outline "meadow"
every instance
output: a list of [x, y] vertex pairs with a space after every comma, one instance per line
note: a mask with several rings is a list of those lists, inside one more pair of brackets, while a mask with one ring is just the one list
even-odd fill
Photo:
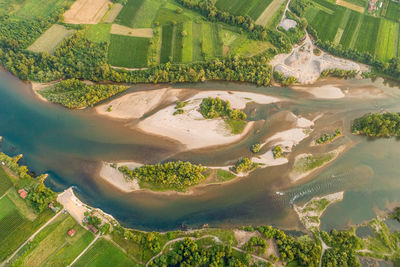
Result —
[[399, 23], [384, 19], [381, 19], [380, 22], [378, 36], [378, 40], [379, 40], [376, 44], [376, 51], [375, 55], [380, 59], [384, 61], [388, 61], [394, 57], [392, 56], [397, 56], [398, 37], [399, 29]]
[[[57, 219], [47, 226], [35, 237], [33, 241], [24, 247], [19, 254], [13, 265], [16, 266], [66, 266], [72, 262], [89, 244], [93, 240], [94, 236], [83, 228], [68, 214], [61, 214]], [[73, 228], [76, 232], [72, 238], [66, 233]]]
[[93, 25], [88, 25], [85, 31], [85, 37], [89, 40], [93, 42], [98, 43], [109, 42], [110, 40], [110, 36], [111, 24], [91, 24]]
[[137, 28], [150, 28], [153, 24], [154, 19], [157, 15], [157, 13], [163, 2], [162, 0], [145, 0], [144, 2], [138, 10], [136, 14], [133, 19], [132, 26], [132, 27]]
[[108, 266], [112, 267], [119, 266], [134, 266], [134, 262], [124, 253], [114, 245], [110, 242], [102, 238], [97, 240], [93, 246], [73, 265], [76, 266]]
[[247, 15], [254, 19], [255, 20], [257, 20], [263, 12], [272, 1], [273, 0], [251, 0], [247, 1], [237, 0], [218, 0], [216, 3], [216, 7], [222, 10], [224, 10], [236, 15], [243, 15], [241, 16]]
[[138, 68], [147, 66], [147, 57], [150, 44], [150, 39], [146, 38], [125, 36], [119, 35], [111, 35], [110, 41], [109, 52], [109, 63], [113, 66], [123, 67], [130, 68]]
[[170, 61], [170, 57], [172, 56], [171, 46], [173, 37], [174, 27], [175, 26], [169, 25], [162, 27], [162, 40], [161, 51], [160, 62], [163, 63]]
[[34, 43], [27, 48], [27, 50], [40, 53], [41, 52], [46, 52], [49, 54], [53, 54], [55, 51], [58, 45], [66, 38], [67, 38], [72, 35], [75, 31], [76, 30], [70, 30], [63, 26], [62, 25], [54, 24], [37, 39], [36, 39]]

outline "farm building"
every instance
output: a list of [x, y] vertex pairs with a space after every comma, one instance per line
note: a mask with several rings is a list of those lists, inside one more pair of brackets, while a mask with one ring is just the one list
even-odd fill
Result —
[[90, 224], [87, 225], [87, 226], [90, 231], [95, 234], [98, 232], [98, 229], [94, 226]]
[[23, 189], [19, 189], [18, 191], [18, 195], [19, 194], [21, 198], [25, 199], [27, 197], [28, 193]]
[[68, 231], [68, 235], [71, 237], [73, 237], [75, 234], [76, 233], [74, 229], [72, 229]]

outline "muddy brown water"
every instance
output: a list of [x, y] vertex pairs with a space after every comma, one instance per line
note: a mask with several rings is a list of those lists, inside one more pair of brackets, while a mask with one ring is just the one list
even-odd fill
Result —
[[[24, 153], [23, 163], [37, 173], [50, 173], [47, 184], [59, 192], [73, 185], [78, 196], [88, 204], [102, 209], [121, 221], [123, 225], [148, 230], [162, 230], [177, 229], [183, 224], [196, 228], [204, 224], [227, 227], [251, 224], [270, 224], [286, 229], [303, 229], [291, 207], [291, 203], [302, 203], [313, 197], [344, 190], [344, 200], [328, 208], [322, 219], [322, 228], [326, 230], [333, 228], [343, 228], [350, 224], [357, 224], [374, 217], [377, 211], [388, 209], [392, 204], [400, 201], [400, 169], [396, 166], [400, 158], [400, 142], [396, 139], [371, 139], [351, 135], [349, 129], [353, 119], [368, 112], [391, 111], [400, 111], [400, 92], [398, 88], [386, 86], [382, 80], [320, 80], [317, 85], [333, 84], [348, 92], [348, 98], [329, 100], [316, 99], [304, 92], [275, 87], [266, 88], [245, 84], [215, 82], [175, 85], [176, 88], [189, 88], [188, 97], [200, 90], [233, 90], [254, 92], [282, 98], [284, 102], [267, 105], [248, 104], [246, 111], [250, 120], [257, 121], [254, 130], [242, 141], [230, 146], [183, 152], [181, 145], [168, 139], [152, 136], [130, 129], [125, 122], [113, 120], [96, 115], [92, 109], [82, 110], [68, 110], [56, 105], [42, 102], [35, 97], [29, 87], [8, 74], [0, 73], [0, 135], [4, 137], [0, 150], [12, 155]], [[288, 176], [292, 165], [292, 160], [286, 165], [259, 169], [247, 176], [226, 185], [210, 185], [195, 189], [193, 195], [160, 194], [145, 192], [122, 193], [101, 180], [97, 175], [101, 161], [124, 161], [128, 160], [150, 163], [171, 160], [188, 160], [205, 165], [219, 166], [235, 162], [238, 158], [251, 155], [249, 148], [252, 143], [261, 142], [275, 133], [292, 126], [282, 118], [289, 112], [311, 119], [323, 112], [324, 117], [316, 121], [314, 132], [294, 149], [289, 160], [302, 153], [321, 153], [332, 150], [342, 144], [351, 145], [350, 149], [329, 165], [295, 184], [290, 183]], [[344, 129], [344, 136], [326, 146], [310, 147], [310, 143], [323, 133], [338, 128]], [[137, 85], [131, 88], [128, 92], [155, 89], [164, 86]]]

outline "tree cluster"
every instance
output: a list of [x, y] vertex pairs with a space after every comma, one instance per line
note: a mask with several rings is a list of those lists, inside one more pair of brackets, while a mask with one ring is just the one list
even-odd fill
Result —
[[276, 159], [282, 157], [283, 151], [282, 147], [279, 145], [275, 146], [272, 150], [272, 151], [274, 159]]
[[334, 134], [331, 134], [325, 133], [319, 137], [316, 141], [317, 144], [322, 144], [327, 143], [332, 141], [338, 137], [342, 135], [340, 129], [336, 129]]
[[37, 92], [47, 99], [52, 102], [61, 104], [68, 108], [81, 108], [91, 106], [116, 94], [126, 90], [129, 87], [125, 86], [113, 85], [89, 85], [82, 82], [76, 79], [67, 79], [69, 80], [64, 80], [59, 83], [52, 86], [48, 89]]
[[360, 118], [355, 119], [353, 123], [351, 128], [352, 132], [356, 134], [369, 136], [374, 137], [385, 137], [400, 136], [400, 113], [395, 113], [385, 112], [387, 113], [375, 114], [369, 114], [364, 116]]
[[213, 119], [221, 117], [236, 120], [245, 120], [247, 117], [245, 113], [243, 111], [231, 109], [229, 101], [225, 101], [217, 97], [215, 98], [209, 97], [203, 99], [200, 105], [200, 112], [203, 116], [204, 118], [209, 119]]
[[279, 71], [274, 71], [273, 75], [274, 81], [281, 84], [281, 85], [286, 87], [291, 85], [297, 82], [297, 78], [293, 77], [294, 76], [285, 77], [283, 73]]
[[252, 253], [257, 252], [257, 254], [264, 254], [266, 250], [268, 243], [267, 245], [267, 240], [263, 238], [256, 236], [252, 236], [249, 241], [245, 243], [244, 248], [243, 246], [244, 250], [245, 250]]
[[238, 160], [232, 168], [234, 172], [239, 173], [245, 173], [249, 172], [253, 170], [258, 166], [254, 163], [248, 158], [242, 158]]
[[187, 162], [178, 161], [174, 162], [161, 163], [153, 165], [146, 165], [130, 170], [127, 166], [122, 166], [118, 169], [129, 179], [138, 179], [139, 183], [143, 183], [153, 185], [162, 189], [167, 189], [184, 190], [189, 187], [198, 184], [206, 178], [203, 174], [206, 170], [202, 165], [197, 165]]

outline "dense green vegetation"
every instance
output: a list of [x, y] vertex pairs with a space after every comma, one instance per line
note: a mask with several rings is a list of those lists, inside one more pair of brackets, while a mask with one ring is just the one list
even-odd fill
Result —
[[342, 135], [340, 129], [336, 129], [334, 134], [331, 134], [325, 133], [319, 137], [316, 141], [317, 144], [323, 144], [331, 142]]
[[329, 152], [331, 153], [327, 153], [315, 156], [311, 155], [308, 155], [297, 160], [296, 161], [293, 167], [293, 170], [298, 173], [304, 173], [319, 167], [326, 163], [330, 161], [334, 158], [335, 154], [334, 152]]
[[344, 79], [354, 78], [357, 76], [358, 72], [359, 71], [354, 70], [350, 70], [332, 69], [327, 69], [322, 72], [320, 77], [322, 78], [329, 77], [346, 78]]
[[233, 171], [237, 173], [247, 173], [255, 169], [258, 165], [254, 163], [248, 158], [242, 158], [238, 160], [232, 168]]
[[279, 71], [274, 71], [273, 76], [275, 82], [279, 83], [283, 86], [289, 86], [297, 82], [297, 78], [296, 78], [292, 76], [286, 77]]
[[356, 255], [355, 250], [361, 250], [364, 246], [362, 240], [355, 235], [354, 231], [351, 230], [347, 231], [341, 231], [333, 230], [329, 233], [322, 231], [320, 234], [325, 243], [332, 248], [326, 250], [323, 256], [322, 261], [322, 266], [361, 266], [358, 258]]
[[385, 112], [387, 113], [373, 114], [369, 114], [359, 118], [355, 119], [352, 125], [352, 132], [356, 134], [369, 136], [374, 137], [385, 137], [400, 136], [400, 113], [395, 113]]
[[124, 91], [128, 88], [127, 86], [109, 85], [90, 85], [75, 79], [71, 79], [67, 80], [64, 80], [54, 85], [47, 89], [37, 92], [47, 99], [55, 103], [59, 103], [66, 107], [71, 108], [82, 108], [92, 106], [97, 103], [110, 97], [120, 92]]
[[283, 156], [283, 150], [281, 146], [279, 145], [275, 146], [272, 150], [273, 155], [274, 159], [275, 159], [279, 158]]
[[129, 36], [117, 35], [111, 34], [111, 42], [109, 48], [109, 53], [108, 55], [109, 59], [109, 63], [113, 66], [123, 67], [130, 68], [138, 68], [147, 66], [147, 56], [150, 45], [150, 38], [133, 37]]
[[218, 0], [216, 3], [216, 7], [220, 9], [231, 13], [235, 15], [250, 16], [252, 19], [257, 20], [257, 19], [262, 13], [265, 9], [272, 1], [270, 0], [266, 1], [260, 0], [252, 0], [248, 1], [234, 0]]
[[188, 187], [196, 185], [203, 181], [205, 179], [204, 172], [207, 170], [203, 166], [194, 164], [187, 162], [178, 161], [176, 162], [161, 163], [153, 165], [146, 165], [130, 170], [126, 166], [122, 166], [118, 169], [125, 175], [127, 179], [137, 179], [141, 187], [149, 188], [155, 190], [168, 190], [185, 191]]
[[261, 144], [257, 143], [255, 144], [253, 144], [250, 149], [252, 151], [250, 152], [256, 153], [260, 152], [261, 148]]

